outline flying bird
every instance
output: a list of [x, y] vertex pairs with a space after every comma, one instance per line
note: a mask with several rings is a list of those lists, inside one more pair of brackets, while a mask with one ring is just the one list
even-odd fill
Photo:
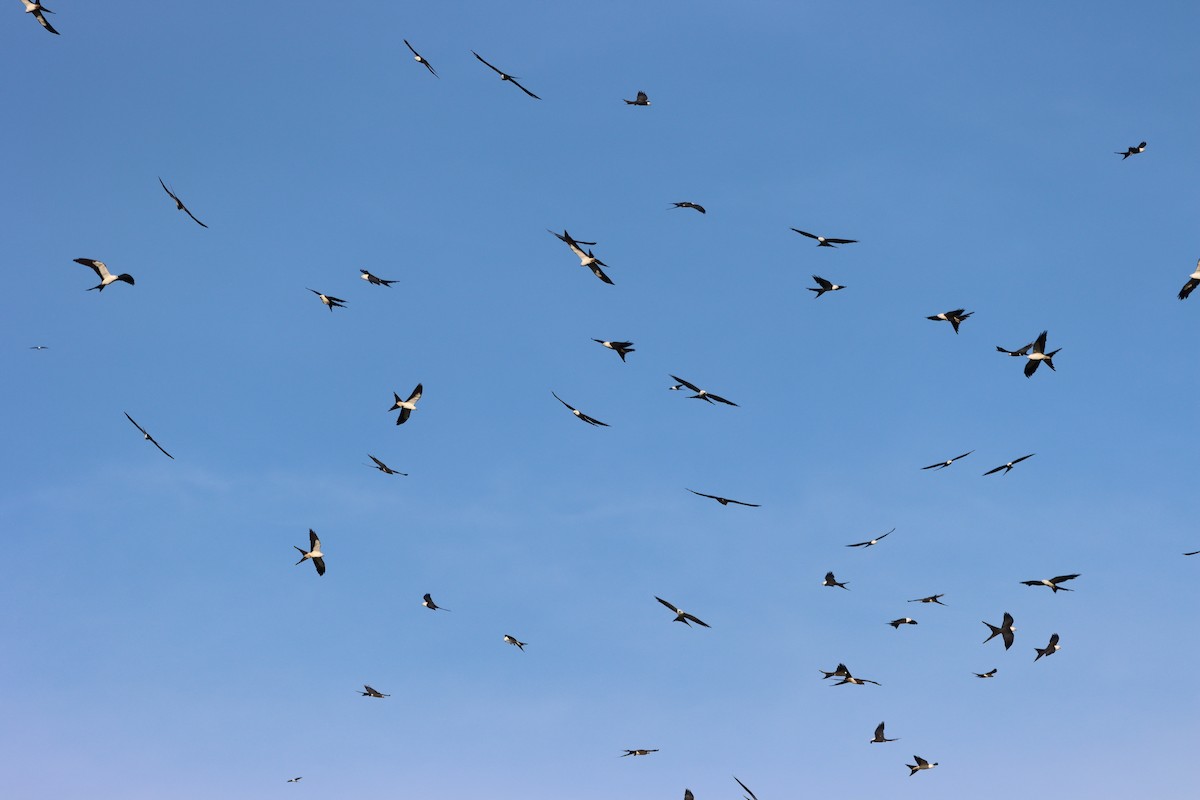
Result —
[[939, 765], [935, 762], [931, 763], [918, 756], [914, 755], [915, 765], [906, 765], [911, 771], [910, 776], [915, 775], [918, 771], [931, 769]]
[[870, 547], [879, 543], [882, 539], [886, 537], [896, 529], [894, 528], [879, 536], [867, 541], [845, 545], [847, 547]]
[[690, 396], [690, 399], [701, 399], [711, 403], [716, 402], [736, 407], [738, 404], [728, 400], [718, 395], [709, 392], [677, 376], [671, 375], [670, 377], [678, 383], [678, 387], [685, 387], [697, 394]]
[[75, 258], [75, 262], [93, 269], [102, 282], [96, 286], [90, 288], [89, 291], [94, 290], [99, 290], [102, 292], [105, 287], [117, 281], [122, 281], [132, 285], [136, 283], [131, 275], [123, 273], [115, 276], [110, 273], [105, 263], [97, 260], [84, 258]]
[[1014, 639], [1013, 617], [1006, 611], [1003, 617], [1002, 626], [996, 627], [985, 621], [982, 623], [988, 626], [992, 634], [983, 642], [986, 643], [999, 634], [1002, 637], [1006, 651], [1012, 646]]
[[515, 646], [523, 652], [523, 648], [527, 643], [522, 642], [518, 640], [514, 637], [510, 635], [505, 634], [503, 638], [504, 642], [509, 644]]
[[1178, 298], [1182, 300], [1186, 299], [1190, 294], [1200, 283], [1200, 260], [1198, 260], [1196, 268], [1178, 294]]
[[989, 671], [984, 673], [972, 673], [978, 678], [985, 679], [990, 678], [994, 678], [998, 670], [997, 668], [994, 668]]
[[744, 800], [757, 800], [755, 794], [742, 782], [734, 776], [734, 779], [739, 785], [746, 793]]
[[897, 738], [886, 738], [884, 734], [885, 727], [885, 723], [881, 722], [876, 728], [874, 733], [874, 737], [869, 743], [885, 743], [900, 740]]
[[662, 598], [655, 596], [656, 600], [676, 614], [674, 621], [683, 623], [689, 627], [692, 621], [703, 627], [709, 628], [709, 625], [693, 615], [685, 612]]
[[1024, 373], [1027, 378], [1031, 377], [1037, 369], [1040, 363], [1044, 361], [1051, 370], [1055, 371], [1052, 359], [1062, 348], [1046, 353], [1045, 350], [1047, 335], [1048, 331], [1043, 331], [1038, 337], [1032, 345], [1032, 352], [1024, 354], [1028, 361], [1024, 368]]
[[565, 229], [562, 234], [548, 230], [558, 239], [568, 245], [569, 249], [580, 259], [580, 265], [592, 271], [595, 276], [603, 282], [610, 285], [614, 285], [613, 281], [600, 268], [609, 266], [595, 256], [591, 250], [584, 251], [580, 245], [594, 245], [594, 242], [584, 242], [574, 239]]
[[1070, 574], [1053, 577], [1049, 579], [1022, 581], [1021, 584], [1029, 586], [1045, 586], [1051, 588], [1053, 593], [1060, 591], [1074, 591], [1057, 585], [1057, 584], [1078, 578], [1081, 574]]
[[932, 603], [945, 606], [946, 604], [942, 603], [939, 598], [943, 597], [945, 594], [936, 594], [934, 595], [908, 601], [909, 602]]
[[651, 753], [658, 752], [658, 749], [633, 749], [635, 750], [626, 749], [621, 757], [632, 756], [643, 756]]
[[298, 565], [307, 560], [311, 559], [319, 577], [325, 575], [325, 565], [320, 541], [315, 532], [310, 528], [309, 535], [310, 548], [308, 552], [297, 546], [293, 547], [302, 554], [302, 558], [295, 564]]
[[399, 472], [390, 468], [383, 462], [369, 453], [368, 456], [374, 463], [374, 465], [365, 465], [378, 470], [389, 475], [394, 475], [407, 476], [407, 473]]
[[1003, 470], [1006, 475], [1017, 464], [1036, 454], [1032, 453], [1021, 457], [983, 473], [984, 476], [990, 475], [999, 472]]
[[599, 426], [608, 427], [608, 424], [600, 421], [585, 414], [564, 401], [560, 398], [552, 390], [552, 395], [571, 411], [576, 417], [589, 424], [595, 426]]
[[1135, 146], [1129, 146], [1126, 151], [1114, 151], [1114, 154], [1118, 154], [1123, 156], [1123, 160], [1127, 159], [1130, 156], [1143, 153], [1148, 143], [1144, 141]]
[[293, 783], [291, 782], [298, 782], [303, 779], [301, 778], [304, 776], [298, 776], [291, 779], [289, 779], [285, 782]]
[[345, 308], [345, 301], [335, 297], [326, 295], [310, 288], [308, 290], [318, 296], [323, 304], [327, 306], [331, 312], [335, 308]]
[[390, 694], [384, 694], [379, 692], [368, 685], [364, 685], [363, 690], [359, 692], [360, 695], [380, 699], [390, 696]]
[[996, 346], [996, 350], [1011, 357], [1026, 356], [1035, 343], [1031, 342], [1015, 350], [1008, 350], [1000, 346]]
[[395, 424], [400, 425], [406, 422], [410, 417], [412, 412], [416, 410], [416, 404], [420, 399], [423, 393], [423, 384], [418, 383], [407, 399], [402, 400], [398, 394], [394, 392], [394, 404], [388, 411], [400, 409], [400, 413]]
[[175, 203], [178, 210], [184, 211], [190, 218], [202, 227], [208, 228], [208, 226], [195, 217], [183, 203], [166, 185], [159, 176], [160, 184], [164, 190], [172, 199]]
[[647, 95], [644, 91], [638, 91], [635, 100], [623, 100], [627, 104], [637, 106], [647, 106], [651, 105]]
[[809, 291], [815, 292], [814, 299], [818, 298], [827, 292], [842, 290], [847, 287], [843, 285], [838, 285], [814, 274], [811, 278], [818, 284], [819, 288], [807, 287]]
[[911, 618], [903, 617], [892, 621], [886, 624], [890, 624], [893, 628], [898, 630], [900, 626], [905, 624], [912, 625], [918, 625], [917, 621]]
[[823, 673], [823, 680], [826, 680], [832, 677], [843, 677], [848, 676], [851, 674], [845, 664], [839, 663], [833, 671], [818, 670]]
[[873, 680], [860, 678], [849, 675], [845, 675], [842, 680], [832, 685], [836, 686], [848, 684], [855, 685], [859, 685], [872, 684], [878, 686], [882, 685], [878, 682]]
[[510, 82], [516, 86], [533, 99], [542, 99], [527, 89], [518, 82], [515, 76], [508, 75], [488, 62], [472, 50], [473, 55], [481, 62], [500, 75], [501, 80]]
[[1061, 648], [1059, 644], [1059, 634], [1053, 633], [1050, 638], [1046, 648], [1035, 648], [1036, 653], [1035, 662], [1044, 656], [1048, 656], [1053, 654]]
[[857, 243], [858, 240], [854, 240], [835, 238], [829, 238], [817, 235], [794, 228], [790, 228], [795, 232], [818, 242], [818, 247], [834, 247], [839, 244]]
[[593, 341], [599, 343], [603, 346], [616, 352], [620, 357], [624, 363], [627, 354], [635, 351], [632, 342], [624, 341], [606, 341], [593, 338]]
[[706, 214], [706, 211], [704, 207], [695, 203], [687, 201], [673, 203], [673, 208], [686, 208], [693, 209], [702, 214]]
[[137, 423], [133, 419], [127, 412], [123, 412], [127, 418], [143, 435], [144, 439], [150, 442], [165, 455], [173, 460], [175, 459], [141, 426]]
[[404, 43], [413, 54], [416, 62], [426, 67], [427, 70], [436, 77], [440, 77], [430, 63], [422, 56], [417, 52], [407, 40], [403, 40]]
[[423, 595], [422, 605], [432, 610], [449, 610], [437, 605], [433, 600], [430, 593], [427, 593]]
[[732, 504], [750, 507], [761, 507], [761, 504], [757, 504], [740, 501], [698, 492], [689, 488], [686, 490], [698, 496], [715, 500], [720, 504], [724, 506]]
[[46, 19], [43, 13], [55, 13], [34, 0], [21, 0], [24, 4], [26, 13], [31, 13], [44, 28], [49, 32], [57, 35], [58, 33]]
[[360, 278], [367, 281], [373, 285], [378, 285], [390, 287], [397, 280], [385, 280], [378, 277], [369, 272], [368, 270], [360, 268]]
[[39, 345], [35, 346], [32, 346], [27, 349], [39, 350], [43, 350], [50, 349], [46, 346]]
[[832, 572], [827, 572], [821, 585], [829, 587], [839, 587], [848, 590], [846, 583], [842, 582], [838, 582]]
[[972, 316], [974, 312], [965, 312], [962, 308], [954, 310], [940, 313], [926, 318], [933, 321], [946, 321], [950, 322], [956, 335], [959, 330], [959, 326], [963, 321]]
[[969, 455], [975, 451], [972, 450], [942, 462], [935, 463], [921, 468], [922, 470], [937, 469], [942, 469], [949, 466], [956, 461]]
[[1183, 553], [1184, 556], [1191, 556], [1195, 555], [1200, 554], [1200, 551], [1193, 551], [1191, 552]]

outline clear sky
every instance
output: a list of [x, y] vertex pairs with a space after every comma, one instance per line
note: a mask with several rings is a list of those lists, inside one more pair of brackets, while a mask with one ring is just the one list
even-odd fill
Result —
[[[52, 3], [55, 37], [6, 0], [0, 42], [5, 75], [0, 241], [7, 295], [0, 352], [5, 391], [0, 749], [6, 797], [20, 798], [573, 798], [740, 798], [736, 774], [763, 800], [825, 795], [993, 799], [1041, 789], [1099, 798], [1190, 798], [1195, 790], [1196, 636], [1200, 535], [1195, 519], [1197, 348], [1200, 298], [1175, 299], [1197, 260], [1200, 181], [1194, 4], [873, 2], [337, 3]], [[1058, 358], [1029, 379], [994, 347], [1018, 348], [1046, 328]], [[547, 229], [597, 244], [615, 286], [601, 285]], [[76, 257], [96, 258], [137, 280], [98, 291]], [[673, 373], [740, 404], [710, 405], [667, 390]], [[311, 527], [323, 538], [328, 574], [294, 563]], [[817, 673], [840, 663], [883, 686], [832, 686]], [[386, 408], [420, 381], [426, 393], [400, 428]], [[1016, 645], [981, 641], [1007, 610], [1016, 617]], [[924, 317], [959, 307], [975, 312], [958, 334]], [[707, 621], [710, 630], [676, 625], [656, 594]], [[543, 98], [533, 101], [473, 59], [472, 48]], [[1019, 581], [1080, 572], [1058, 595]], [[789, 227], [860, 242], [822, 249]], [[611, 427], [585, 426], [555, 401], [552, 392]], [[634, 341], [627, 364], [591, 338]], [[849, 286], [814, 301], [811, 274]], [[176, 459], [144, 442], [122, 412], [139, 421]], [[722, 507], [685, 488], [762, 504]], [[207, 228], [174, 209], [160, 176]], [[360, 267], [398, 283], [386, 289], [359, 280]], [[367, 470], [369, 452], [409, 477]], [[910, 779], [913, 753], [941, 764]], [[413, 61], [403, 38], [430, 60], [440, 79]], [[347, 301], [330, 313], [307, 287]], [[981, 473], [1031, 452], [1008, 476]], [[1063, 650], [1032, 663], [1054, 631]], [[895, 744], [867, 744], [881, 719]], [[1113, 153], [1145, 139], [1146, 153], [1124, 160]], [[380, 701], [354, 694], [364, 682], [392, 696]], [[919, 468], [974, 449], [945, 471]], [[845, 548], [895, 527], [876, 548]], [[647, 758], [618, 758], [625, 748], [659, 748]], [[905, 601], [943, 592], [945, 608]], [[820, 586], [830, 569], [851, 591]], [[425, 591], [450, 613], [421, 608]], [[625, 105], [643, 89], [651, 107]]]

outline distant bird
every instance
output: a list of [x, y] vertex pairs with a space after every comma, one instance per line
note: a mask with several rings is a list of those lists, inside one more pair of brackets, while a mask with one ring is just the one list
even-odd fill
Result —
[[917, 621], [911, 618], [903, 617], [892, 621], [887, 624], [898, 630], [900, 626], [905, 624], [912, 625], [918, 625]]
[[972, 450], [949, 459], [943, 462], [940, 462], [920, 468], [923, 470], [936, 469], [942, 469], [949, 466], [956, 461], [965, 457], [975, 452]]
[[832, 677], [844, 677], [851, 674], [845, 664], [839, 663], [833, 671], [818, 670], [823, 673], [823, 680], [826, 680]]
[[298, 782], [303, 779], [301, 778], [304, 776], [298, 776], [293, 778], [286, 781], [290, 783], [294, 782]]
[[746, 793], [744, 800], [757, 800], [755, 795], [747, 786], [734, 776], [734, 779], [739, 785]]
[[37, 346], [32, 346], [27, 349], [39, 350], [43, 350], [50, 349], [46, 346], [39, 345]]
[[1024, 368], [1024, 373], [1027, 378], [1031, 377], [1037, 369], [1040, 363], [1044, 361], [1051, 370], [1055, 371], [1052, 359], [1062, 348], [1046, 353], [1045, 350], [1047, 335], [1048, 331], [1043, 331], [1038, 337], [1032, 345], [1032, 352], [1024, 354], [1028, 361]]
[[959, 326], [963, 321], [972, 316], [974, 312], [964, 312], [962, 308], [954, 310], [940, 313], [926, 318], [933, 321], [947, 321], [951, 323], [954, 331], [957, 334], [959, 330]]
[[399, 472], [390, 468], [383, 462], [369, 453], [368, 457], [374, 462], [374, 466], [368, 464], [367, 466], [378, 470], [389, 475], [394, 475], [407, 476], [407, 473]]
[[843, 285], [838, 285], [814, 274], [811, 278], [818, 284], [819, 288], [807, 287], [809, 291], [815, 292], [814, 299], [818, 298], [827, 292], [842, 290], [847, 287]]
[[633, 343], [628, 341], [606, 341], [593, 338], [592, 340], [611, 350], [615, 351], [624, 363], [626, 354], [634, 352]]
[[818, 247], [833, 247], [839, 244], [857, 243], [858, 240], [854, 240], [824, 237], [794, 228], [790, 228], [795, 232], [818, 242]]
[[595, 243], [583, 242], [573, 239], [565, 229], [562, 234], [550, 231], [556, 238], [568, 245], [569, 249], [580, 259], [580, 265], [592, 271], [595, 276], [603, 282], [610, 285], [614, 285], [613, 281], [607, 276], [600, 267], [609, 266], [596, 257], [591, 250], [584, 251], [580, 245], [589, 244], [594, 245]]
[[627, 104], [637, 106], [647, 106], [651, 105], [647, 95], [644, 91], [638, 91], [635, 100], [623, 100]]
[[425, 67], [428, 71], [436, 77], [440, 77], [430, 63], [414, 49], [410, 43], [406, 39], [402, 41], [414, 55], [414, 60]]
[[681, 622], [689, 627], [692, 621], [703, 627], [709, 628], [709, 625], [693, 615], [685, 612], [662, 598], [655, 596], [656, 600], [676, 614], [674, 621]]
[[1058, 643], [1060, 638], [1057, 633], [1053, 633], [1050, 638], [1046, 648], [1035, 648], [1036, 653], [1035, 662], [1044, 656], [1048, 656], [1053, 654], [1061, 648]]
[[945, 606], [946, 604], [942, 603], [939, 598], [943, 597], [945, 594], [936, 594], [934, 595], [908, 601], [909, 602], [932, 603]]
[[1032, 453], [1021, 457], [983, 473], [983, 476], [994, 474], [1003, 470], [1006, 475], [1017, 464], [1037, 454]]
[[208, 228], [208, 226], [195, 217], [176, 195], [169, 189], [159, 176], [160, 185], [176, 204], [177, 210], [183, 211], [194, 221], [202, 227]]
[[608, 424], [600, 421], [585, 414], [564, 401], [560, 398], [552, 390], [552, 395], [571, 411], [576, 417], [593, 426], [599, 426], [608, 427]]
[[1114, 151], [1114, 154], [1118, 154], [1123, 156], [1123, 160], [1127, 159], [1129, 156], [1144, 153], [1144, 152], [1148, 143], [1144, 141], [1137, 145], [1128, 147], [1126, 151]]
[[694, 384], [673, 375], [669, 376], [679, 385], [697, 393], [689, 397], [691, 399], [700, 399], [710, 403], [715, 402], [737, 407], [738, 404], [700, 388]]
[[687, 201], [673, 203], [673, 208], [686, 208], [693, 209], [702, 214], [706, 214], [706, 211], [704, 207], [695, 203]]
[[388, 694], [384, 694], [379, 692], [368, 685], [364, 685], [364, 691], [359, 692], [360, 696], [365, 696], [380, 699], [391, 696]]
[[732, 504], [750, 507], [761, 507], [761, 504], [757, 504], [740, 501], [698, 492], [689, 488], [687, 490], [695, 495], [715, 500], [715, 501], [724, 506]]
[[503, 638], [504, 642], [514, 646], [523, 651], [524, 646], [527, 644], [518, 640], [514, 637], [510, 635], [505, 634]]
[[309, 533], [310, 548], [307, 552], [298, 546], [294, 546], [296, 550], [302, 554], [302, 558], [295, 564], [298, 565], [302, 563], [306, 560], [311, 560], [319, 576], [325, 575], [325, 565], [320, 541], [315, 532], [310, 528]]
[[515, 76], [508, 75], [488, 62], [472, 50], [473, 55], [481, 62], [500, 75], [501, 80], [510, 82], [516, 86], [533, 99], [542, 99], [527, 89], [518, 82]]
[[1182, 300], [1186, 299], [1190, 294], [1200, 283], [1200, 260], [1198, 260], [1196, 268], [1178, 294], [1178, 298]]
[[1069, 574], [1058, 576], [1048, 579], [1022, 581], [1021, 584], [1029, 586], [1045, 586], [1051, 588], [1054, 594], [1060, 591], [1074, 591], [1057, 585], [1057, 584], [1078, 578], [1081, 574]]
[[345, 308], [345, 301], [335, 297], [326, 295], [310, 288], [308, 290], [318, 296], [323, 304], [327, 306], [331, 312], [335, 308]]
[[939, 765], [935, 762], [931, 763], [918, 756], [914, 755], [915, 765], [906, 765], [911, 771], [910, 776], [915, 775], [918, 771], [931, 769]]
[[427, 593], [423, 595], [422, 605], [432, 610], [449, 610], [437, 605], [433, 600], [430, 593]]
[[105, 263], [97, 260], [84, 258], [75, 258], [75, 262], [93, 269], [102, 282], [96, 286], [90, 288], [89, 291], [94, 290], [99, 290], [102, 292], [105, 287], [117, 281], [122, 281], [132, 285], [136, 283], [131, 275], [123, 273], [115, 276], [110, 273]]
[[416, 410], [416, 403], [421, 399], [423, 392], [423, 384], [419, 382], [412, 391], [407, 399], [402, 400], [398, 394], [394, 392], [394, 404], [388, 411], [400, 409], [400, 413], [396, 421], [396, 425], [400, 425], [406, 422], [410, 417], [412, 412]]
[[834, 684], [834, 686], [845, 685], [845, 684], [858, 685], [873, 684], [871, 685], [882, 686], [879, 682], [873, 680], [860, 678], [850, 675], [845, 675], [842, 680]]
[[58, 33], [46, 19], [43, 13], [55, 13], [34, 0], [21, 0], [24, 4], [26, 13], [32, 13], [39, 23], [49, 32], [57, 35]]
[[983, 623], [989, 627], [991, 633], [984, 643], [986, 643], [999, 634], [1002, 637], [1006, 651], [1012, 646], [1014, 639], [1013, 617], [1007, 612], [1005, 612], [1002, 621], [1002, 625], [998, 627], [984, 621]]
[[839, 587], [848, 590], [846, 583], [838, 582], [832, 572], [827, 572], [822, 583], [823, 586], [832, 587]]
[[632, 750], [626, 749], [621, 757], [632, 756], [643, 756], [651, 753], [658, 752], [658, 749], [638, 749]]
[[997, 668], [994, 668], [989, 671], [984, 673], [973, 673], [976, 677], [984, 679], [989, 678], [994, 678], [998, 670]]
[[150, 442], [165, 455], [173, 460], [175, 459], [141, 426], [137, 423], [133, 419], [127, 412], [123, 412], [127, 418], [143, 435], [144, 439]]
[[395, 280], [385, 280], [378, 277], [369, 272], [368, 270], [360, 268], [361, 278], [362, 279], [367, 281], [373, 285], [379, 285], [389, 287], [398, 281]]
[[899, 740], [898, 738], [886, 738], [884, 734], [885, 727], [885, 723], [881, 722], [876, 728], [874, 733], [874, 737], [869, 743], [882, 743], [891, 742]]
[[879, 543], [882, 539], [886, 537], [896, 529], [894, 528], [879, 536], [867, 541], [845, 545], [847, 547], [870, 547]]

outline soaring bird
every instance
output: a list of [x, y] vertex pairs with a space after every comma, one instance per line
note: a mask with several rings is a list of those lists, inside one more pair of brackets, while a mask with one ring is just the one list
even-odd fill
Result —
[[592, 340], [611, 350], [615, 351], [624, 363], [626, 354], [634, 352], [633, 343], [628, 341], [607, 341], [593, 338]]
[[591, 250], [584, 251], [580, 245], [594, 245], [594, 242], [582, 242], [571, 237], [565, 229], [562, 234], [552, 231], [548, 231], [561, 241], [568, 245], [569, 249], [580, 259], [580, 265], [592, 271], [595, 276], [603, 282], [610, 285], [614, 285], [613, 281], [607, 276], [600, 267], [609, 266], [595, 256]]
[[373, 285], [378, 285], [388, 287], [398, 281], [394, 280], [385, 280], [378, 277], [369, 272], [368, 270], [360, 268], [360, 278], [367, 281]]
[[940, 313], [926, 318], [933, 321], [946, 321], [950, 322], [956, 335], [959, 330], [959, 326], [963, 321], [972, 316], [974, 312], [965, 312], [962, 308], [954, 310]]
[[1006, 475], [1017, 464], [1036, 454], [1032, 453], [1013, 460], [986, 472], [982, 474], [985, 476], [1000, 472], [1002, 469]]
[[418, 383], [407, 399], [402, 400], [398, 394], [394, 392], [394, 404], [388, 411], [400, 409], [400, 413], [395, 424], [400, 425], [406, 422], [410, 417], [412, 412], [416, 410], [416, 404], [420, 399], [423, 393], [423, 383]]
[[823, 673], [823, 680], [826, 680], [832, 677], [845, 677], [851, 674], [845, 664], [839, 663], [833, 671], [818, 670]]
[[874, 737], [869, 743], [885, 743], [900, 740], [897, 738], [886, 738], [884, 734], [885, 727], [885, 723], [881, 722], [876, 728], [874, 733]]
[[183, 211], [198, 224], [202, 227], [207, 228], [208, 226], [195, 217], [176, 195], [169, 189], [159, 176], [160, 185], [176, 204], [177, 210]]
[[1045, 352], [1046, 341], [1048, 332], [1044, 330], [1038, 337], [1032, 345], [1032, 352], [1026, 353], [1025, 356], [1028, 360], [1024, 368], [1024, 373], [1027, 378], [1032, 376], [1037, 369], [1040, 363], [1044, 361], [1051, 370], [1055, 372], [1055, 368], [1052, 359], [1061, 349], [1055, 350], [1049, 353]]
[[516, 86], [533, 99], [542, 99], [527, 89], [518, 82], [515, 76], [508, 75], [488, 62], [472, 50], [473, 55], [481, 62], [500, 75], [501, 80], [510, 82]]
[[302, 554], [302, 558], [295, 564], [299, 565], [306, 560], [311, 560], [319, 576], [325, 575], [325, 565], [320, 541], [315, 532], [310, 528], [309, 533], [310, 548], [307, 552], [298, 546], [294, 546], [296, 550]]
[[1060, 591], [1074, 591], [1057, 585], [1057, 584], [1078, 578], [1081, 574], [1069, 574], [1058, 576], [1048, 579], [1022, 581], [1021, 584], [1029, 586], [1045, 586], [1051, 588], [1053, 593]]
[[368, 685], [364, 685], [363, 691], [359, 692], [360, 696], [365, 696], [380, 699], [390, 696], [390, 694], [381, 693], [374, 689]]
[[790, 228], [795, 232], [818, 242], [818, 247], [833, 247], [839, 244], [857, 243], [858, 240], [854, 240], [835, 238], [830, 238], [817, 235], [794, 228]]
[[815, 292], [814, 299], [818, 298], [827, 292], [842, 290], [847, 287], [843, 285], [837, 285], [828, 280], [814, 274], [812, 278], [817, 283], [819, 288], [807, 287], [809, 291]]
[[423, 595], [422, 605], [432, 610], [449, 610], [437, 605], [433, 600], [430, 593], [427, 593]]
[[308, 290], [318, 296], [323, 304], [327, 306], [331, 312], [335, 308], [345, 308], [345, 301], [335, 297], [326, 295], [310, 288]]
[[1185, 300], [1190, 294], [1200, 283], [1200, 260], [1198, 260], [1195, 271], [1189, 277], [1189, 279], [1181, 289], [1178, 295], [1179, 300]]
[[684, 201], [680, 202], [673, 202], [672, 207], [675, 208], [686, 208], [693, 209], [702, 214], [706, 214], [706, 211], [704, 207], [698, 204], [688, 201]]
[[44, 28], [49, 32], [57, 35], [58, 33], [46, 19], [43, 13], [55, 13], [35, 0], [21, 0], [24, 4], [26, 13], [31, 13]]
[[37, 351], [49, 349], [47, 346], [39, 345], [35, 346], [32, 346], [27, 349], [39, 350]]
[[643, 756], [651, 753], [658, 752], [658, 749], [626, 749], [621, 757], [632, 756]]
[[936, 594], [931, 596], [916, 599], [908, 601], [909, 602], [932, 603], [940, 605], [947, 605], [940, 601], [940, 598], [944, 596], [944, 594]]
[[136, 283], [131, 275], [123, 273], [115, 276], [110, 273], [105, 263], [97, 260], [84, 258], [76, 258], [74, 261], [90, 268], [95, 272], [102, 282], [96, 286], [90, 288], [89, 290], [99, 290], [102, 292], [105, 287], [117, 281], [122, 281], [132, 285]]
[[599, 426], [608, 427], [608, 424], [600, 421], [585, 414], [564, 401], [552, 391], [552, 395], [571, 411], [576, 417], [589, 424], [595, 426]]
[[301, 778], [304, 776], [298, 776], [291, 779], [289, 779], [285, 782], [293, 783], [291, 782], [298, 782], [303, 779]]
[[700, 399], [710, 403], [716, 402], [736, 407], [738, 404], [700, 388], [694, 384], [676, 376], [672, 375], [670, 377], [677, 382], [678, 386], [687, 388], [697, 394], [690, 396], [690, 399]]
[[949, 466], [956, 461], [969, 455], [975, 451], [972, 450], [944, 461], [929, 465], [921, 468], [922, 470], [937, 469], [942, 469]]
[[983, 623], [990, 629], [991, 633], [984, 643], [986, 643], [999, 634], [1003, 640], [1006, 651], [1012, 646], [1014, 639], [1013, 617], [1007, 612], [1005, 612], [1002, 621], [1002, 625], [998, 627], [984, 621]]
[[1114, 154], [1118, 154], [1123, 156], [1123, 160], [1127, 159], [1129, 156], [1143, 153], [1148, 143], [1144, 141], [1135, 146], [1129, 146], [1126, 151], [1114, 151]]
[[425, 67], [433, 75], [440, 78], [430, 63], [412, 47], [412, 46], [406, 39], [402, 41], [414, 55], [414, 60]]
[[826, 573], [821, 585], [829, 587], [839, 587], [848, 590], [846, 583], [837, 581], [833, 573], [831, 571]]
[[882, 539], [886, 537], [896, 529], [894, 528], [879, 536], [867, 541], [845, 545], [847, 547], [870, 547], [879, 543]]
[[893, 620], [886, 624], [888, 624], [894, 628], [898, 630], [900, 626], [905, 624], [912, 625], [918, 625], [917, 621], [911, 618], [904, 617]]
[[173, 460], [175, 459], [141, 426], [137, 423], [133, 419], [127, 412], [123, 412], [127, 418], [143, 435], [144, 439], [150, 442], [165, 455]]
[[378, 470], [389, 475], [394, 475], [407, 476], [407, 473], [399, 472], [390, 468], [383, 462], [369, 453], [368, 456], [374, 463], [374, 465], [365, 465]]
[[528, 643], [521, 642], [511, 635], [505, 634], [503, 638], [504, 642], [509, 644], [515, 646], [523, 652], [523, 648]]
[[761, 504], [757, 504], [745, 502], [698, 492], [689, 488], [688, 491], [696, 495], [714, 500], [723, 506], [727, 506], [731, 504], [749, 507], [761, 507]]
[[911, 771], [910, 776], [915, 775], [918, 771], [931, 769], [939, 765], [937, 762], [930, 763], [919, 756], [914, 755], [915, 765], [906, 765]]
[[860, 678], [850, 675], [845, 675], [842, 680], [834, 684], [834, 686], [845, 685], [845, 684], [858, 685], [873, 684], [871, 685], [882, 686], [879, 682], [873, 680]]
[[623, 100], [627, 104], [637, 106], [647, 106], [651, 105], [647, 95], [644, 91], [638, 91], [635, 100]]
[[694, 622], [703, 627], [709, 628], [709, 625], [693, 615], [685, 612], [662, 598], [655, 596], [656, 600], [676, 614], [674, 621], [681, 622], [690, 627], [690, 623]]
[[994, 668], [989, 671], [984, 673], [972, 673], [978, 678], [985, 679], [990, 678], [994, 678], [999, 669]]
[[1053, 633], [1050, 638], [1046, 648], [1035, 648], [1036, 653], [1035, 662], [1044, 656], [1048, 656], [1053, 654], [1061, 648], [1058, 643], [1060, 638], [1057, 633]]

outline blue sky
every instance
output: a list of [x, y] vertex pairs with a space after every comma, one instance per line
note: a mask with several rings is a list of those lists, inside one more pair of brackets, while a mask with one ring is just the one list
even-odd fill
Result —
[[[1, 174], [8, 298], [1, 355], [6, 380], [4, 657], [6, 783], [15, 797], [230, 798], [317, 797], [680, 798], [740, 797], [735, 774], [763, 800], [827, 792], [988, 799], [1055, 785], [1089, 797], [1190, 797], [1198, 556], [1193, 507], [1196, 300], [1174, 299], [1195, 264], [1199, 176], [1194, 42], [1200, 11], [1177, 4], [730, 3], [482, 4], [175, 3], [153, 8], [58, 2], [51, 37], [11, 2], [0, 38], [8, 79]], [[1059, 357], [1028, 380], [994, 346], [1017, 348], [1046, 328]], [[599, 242], [615, 286], [601, 285], [547, 229]], [[96, 258], [138, 280], [98, 292], [78, 257]], [[292, 564], [310, 526], [322, 536], [329, 573]], [[674, 373], [741, 404], [703, 405], [667, 389]], [[817, 671], [840, 663], [883, 686], [829, 688]], [[420, 381], [426, 394], [404, 427], [385, 409]], [[1016, 617], [1017, 644], [980, 643], [1006, 610]], [[1070, 594], [1022, 586], [1018, 581], [1077, 572]], [[544, 98], [534, 102], [475, 61], [472, 48]], [[975, 312], [958, 334], [924, 317], [961, 306]], [[656, 594], [705, 619], [710, 630], [675, 625]], [[861, 242], [820, 251], [789, 226]], [[210, 229], [194, 226], [157, 186], [160, 175]], [[903, 766], [914, 752], [942, 766], [910, 779]], [[591, 338], [635, 341], [625, 364]], [[612, 427], [580, 425], [550, 391]], [[1038, 454], [1004, 477], [980, 473], [1030, 451]], [[813, 301], [813, 273], [849, 287]], [[363, 468], [370, 452], [410, 477], [389, 477]], [[144, 443], [122, 412], [144, 425], [177, 460]], [[684, 488], [763, 504], [722, 508]], [[895, 534], [864, 552], [843, 547], [895, 527]], [[439, 80], [411, 60], [405, 37], [438, 68]], [[360, 267], [398, 283], [387, 290], [358, 280]], [[867, 744], [880, 719], [900, 743]], [[331, 314], [305, 287], [347, 300]], [[392, 696], [381, 702], [353, 694], [365, 682]], [[1064, 649], [1032, 664], [1053, 631]], [[424, 591], [453, 611], [433, 614], [419, 605]], [[1123, 161], [1112, 153], [1145, 140], [1147, 152]], [[943, 472], [918, 468], [975, 449]], [[907, 613], [921, 624], [895, 631], [884, 623]], [[945, 609], [905, 601], [944, 592]], [[648, 758], [617, 758], [625, 748], [660, 748]], [[829, 569], [852, 591], [819, 586]], [[651, 108], [624, 105], [643, 89]], [[709, 211], [667, 210], [686, 199]]]

